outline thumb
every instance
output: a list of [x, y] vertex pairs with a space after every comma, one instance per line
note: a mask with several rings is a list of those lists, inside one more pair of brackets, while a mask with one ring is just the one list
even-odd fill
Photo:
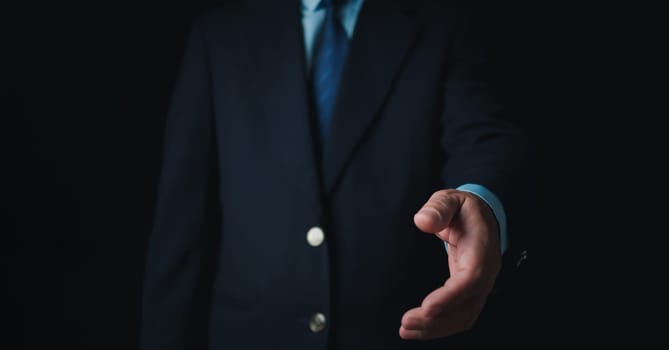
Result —
[[427, 233], [438, 234], [449, 226], [454, 217], [459, 211], [465, 199], [455, 190], [442, 190], [434, 193], [418, 212], [414, 216], [414, 222], [420, 230]]

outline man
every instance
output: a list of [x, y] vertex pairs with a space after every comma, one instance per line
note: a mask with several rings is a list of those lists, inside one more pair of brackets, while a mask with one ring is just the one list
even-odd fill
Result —
[[513, 182], [520, 174], [526, 139], [502, 117], [502, 101], [497, 99], [493, 70], [476, 14], [453, 1], [305, 0], [298, 1], [252, 0], [230, 2], [199, 17], [193, 25], [167, 122], [163, 165], [154, 230], [149, 243], [145, 280], [142, 349], [444, 349], [450, 337], [474, 325], [496, 281], [508, 238], [505, 205], [514, 201]]

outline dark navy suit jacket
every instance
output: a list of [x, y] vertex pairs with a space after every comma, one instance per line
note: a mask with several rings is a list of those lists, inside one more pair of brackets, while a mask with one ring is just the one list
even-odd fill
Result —
[[[309, 93], [298, 1], [231, 1], [198, 17], [193, 25], [167, 121], [163, 164], [154, 227], [149, 243], [145, 276], [141, 346], [143, 350], [212, 349], [414, 349], [443, 348], [444, 342], [401, 341], [398, 331], [402, 314], [417, 304], [448, 277], [447, 255], [439, 238], [419, 232], [413, 223], [413, 215], [434, 191], [470, 183], [481, 184], [494, 192], [505, 204], [513, 202], [512, 180], [522, 174], [521, 167], [526, 138], [506, 121], [493, 79], [495, 73], [477, 27], [477, 18], [453, 1], [366, 1], [357, 20], [327, 142], [319, 146]], [[307, 243], [306, 232], [315, 225], [325, 232], [325, 242], [316, 248]], [[310, 318], [319, 311], [327, 319], [324, 331], [312, 332], [309, 327]]]

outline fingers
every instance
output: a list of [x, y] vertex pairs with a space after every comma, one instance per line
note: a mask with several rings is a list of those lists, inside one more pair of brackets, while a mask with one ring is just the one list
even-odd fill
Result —
[[401, 320], [400, 335], [403, 339], [431, 339], [451, 335], [469, 329], [477, 318], [485, 302], [486, 296], [480, 293], [481, 289], [477, 287], [480, 281], [471, 274], [460, 274], [450, 277], [443, 286], [428, 294], [419, 307], [410, 310], [405, 313]]
[[482, 304], [476, 298], [472, 298], [470, 301], [462, 305], [457, 309], [446, 312], [436, 317], [427, 317], [421, 307], [410, 310], [403, 316], [401, 325], [399, 329], [399, 336], [404, 339], [427, 340], [445, 337], [471, 329], [475, 322], [482, 308]]
[[444, 190], [435, 192], [419, 211], [414, 215], [414, 221], [417, 227], [424, 232], [429, 233], [437, 234], [447, 228], [451, 222], [453, 218], [458, 212], [461, 206], [464, 201], [464, 197], [454, 190]]
[[424, 308], [419, 307], [408, 310], [403, 316], [401, 320], [401, 326], [408, 330], [420, 330], [427, 329], [430, 325], [433, 319], [427, 316]]
[[433, 291], [425, 297], [421, 305], [427, 317], [435, 317], [451, 309], [456, 309], [459, 305], [463, 305], [469, 299], [478, 293], [478, 280], [470, 274], [464, 274], [460, 274], [452, 275], [443, 286]]

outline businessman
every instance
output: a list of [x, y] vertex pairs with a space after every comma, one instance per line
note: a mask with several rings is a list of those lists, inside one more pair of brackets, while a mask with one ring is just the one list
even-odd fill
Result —
[[149, 241], [145, 274], [141, 344], [142, 350], [213, 349], [448, 349], [450, 337], [474, 326], [494, 286], [513, 232], [507, 230], [507, 220], [521, 220], [507, 204], [516, 201], [515, 181], [522, 175], [527, 138], [508, 121], [486, 38], [479, 15], [463, 1], [305, 0], [232, 0], [197, 17], [193, 24], [168, 115], [154, 228]]

